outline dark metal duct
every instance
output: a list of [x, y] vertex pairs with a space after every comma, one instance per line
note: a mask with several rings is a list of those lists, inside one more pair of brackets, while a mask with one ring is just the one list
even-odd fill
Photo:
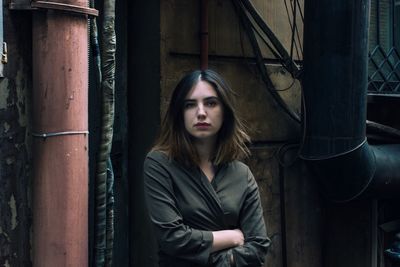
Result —
[[307, 161], [311, 167], [317, 174], [321, 188], [328, 198], [335, 201], [347, 201], [362, 195], [389, 196], [400, 188], [400, 145], [369, 145], [366, 140], [366, 112], [369, 6], [369, 0], [306, 0], [305, 4], [304, 39], [304, 59], [303, 88], [304, 92], [303, 139], [300, 156]]

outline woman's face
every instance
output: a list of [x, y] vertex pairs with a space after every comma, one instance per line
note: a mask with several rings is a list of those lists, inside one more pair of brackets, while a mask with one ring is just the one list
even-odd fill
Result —
[[223, 106], [214, 89], [208, 82], [203, 81], [199, 81], [189, 92], [186, 97], [184, 104], [184, 122], [186, 130], [188, 131], [190, 135], [199, 140], [212, 140], [216, 138], [218, 132], [222, 125], [224, 116]]

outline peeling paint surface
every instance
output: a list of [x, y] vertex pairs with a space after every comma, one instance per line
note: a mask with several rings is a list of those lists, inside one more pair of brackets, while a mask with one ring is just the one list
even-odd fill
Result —
[[3, 125], [4, 129], [4, 133], [7, 133], [10, 128], [10, 124], [9, 124], [6, 122], [4, 122]]
[[13, 163], [14, 163], [15, 159], [14, 157], [7, 157], [6, 159], [6, 163], [9, 165]]
[[10, 238], [8, 234], [6, 232], [5, 233], [1, 227], [0, 228], [0, 238], [1, 236], [8, 242], [10, 242]]
[[20, 60], [16, 78], [16, 84], [17, 102], [18, 114], [19, 112], [18, 121], [19, 125], [23, 126], [24, 128], [27, 124], [27, 120], [26, 107], [25, 102], [26, 104], [26, 93], [25, 91], [27, 87], [26, 80], [24, 77], [23, 64], [25, 63], [21, 60]]
[[14, 196], [15, 195], [11, 195], [10, 201], [8, 203], [10, 208], [11, 214], [11, 230], [14, 230], [17, 226], [18, 222], [17, 221], [17, 215], [16, 202]]
[[0, 83], [0, 109], [6, 109], [7, 107], [7, 101], [9, 94], [8, 84], [8, 80], [6, 79], [5, 79], [1, 82]]

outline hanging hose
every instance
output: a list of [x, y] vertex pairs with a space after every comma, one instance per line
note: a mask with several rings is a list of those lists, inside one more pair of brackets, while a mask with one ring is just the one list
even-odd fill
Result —
[[[97, 169], [95, 183], [95, 228], [94, 261], [94, 266], [104, 266], [104, 253], [106, 245], [105, 237], [106, 235], [106, 213], [105, 202], [106, 196], [105, 194], [106, 180], [103, 174], [105, 170], [99, 168], [104, 168], [104, 164], [100, 165], [100, 156], [99, 156], [97, 165]], [[100, 88], [102, 79], [101, 74], [101, 68], [100, 49], [98, 41], [98, 31], [96, 18], [90, 18], [90, 30], [91, 50], [94, 61], [95, 69], [96, 82], [95, 86], [96, 91]], [[94, 7], [93, 0], [91, 0], [91, 7]], [[103, 175], [99, 175], [100, 172]]]
[[114, 237], [114, 192], [113, 188], [114, 182], [114, 175], [111, 158], [108, 156], [107, 165], [107, 203], [106, 208], [107, 212], [106, 223], [106, 241], [105, 262], [105, 266], [110, 267], [112, 266], [113, 249]]
[[105, 266], [110, 267], [112, 266], [114, 227], [114, 203], [113, 188], [114, 178], [110, 156], [112, 136], [113, 131], [114, 113], [115, 81], [115, 57], [116, 45], [115, 22], [115, 0], [106, 0], [104, 3], [104, 11], [102, 42], [102, 71], [103, 79], [102, 83], [103, 93], [103, 102], [110, 102], [104, 105], [108, 108], [109, 113], [104, 113], [103, 117], [104, 119], [104, 125], [109, 124], [109, 133], [111, 137], [109, 145], [108, 159], [107, 184], [107, 216], [106, 239]]
[[[100, 87], [102, 79], [101, 72], [101, 66], [100, 49], [98, 39], [98, 32], [97, 21], [96, 17], [91, 16], [90, 19], [90, 37], [91, 53], [94, 60], [95, 68], [96, 83], [95, 86], [96, 89]], [[94, 9], [94, 0], [90, 0], [90, 7]]]
[[[112, 266], [112, 260], [114, 229], [114, 200], [113, 191], [114, 177], [110, 155], [112, 143], [113, 132], [115, 92], [114, 86], [115, 82], [115, 52], [116, 48], [115, 25], [115, 0], [104, 1], [101, 59], [97, 35], [97, 24], [95, 19], [91, 19], [91, 42], [94, 60], [96, 67], [96, 80], [102, 91], [102, 117], [101, 142], [98, 155], [95, 191], [96, 210], [95, 231], [95, 256], [94, 263], [96, 267]], [[93, 6], [93, 0], [90, 2]]]

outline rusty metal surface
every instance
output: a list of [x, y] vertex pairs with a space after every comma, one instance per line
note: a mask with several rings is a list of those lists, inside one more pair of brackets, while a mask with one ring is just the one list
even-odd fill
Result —
[[[34, 182], [33, 186], [34, 202], [33, 227], [33, 258], [34, 266], [88, 266], [88, 138], [86, 134], [56, 136], [45, 138], [33, 137]], [[49, 10], [48, 12], [38, 12], [33, 15], [33, 99], [33, 132], [40, 133], [49, 133], [71, 131], [88, 131], [88, 50], [87, 21], [84, 16], [72, 16], [68, 14]]]

